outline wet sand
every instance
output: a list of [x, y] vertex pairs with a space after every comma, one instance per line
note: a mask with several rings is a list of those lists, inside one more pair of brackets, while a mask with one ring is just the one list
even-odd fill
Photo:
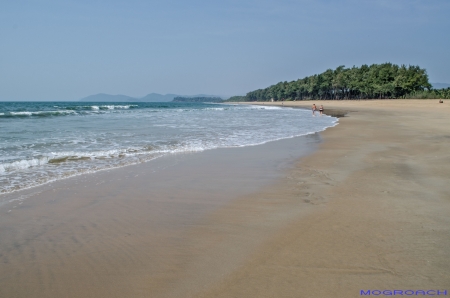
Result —
[[323, 104], [326, 110], [339, 110], [347, 113], [338, 126], [322, 133], [325, 141], [316, 153], [299, 161], [296, 168], [272, 192], [282, 196], [318, 206], [314, 212], [286, 225], [260, 247], [248, 261], [218, 285], [204, 293], [203, 297], [361, 297], [361, 290], [447, 290], [447, 295], [450, 287], [450, 169], [450, 107], [448, 103], [440, 104], [435, 101], [402, 100], [398, 101], [322, 102], [284, 103], [284, 106], [311, 107], [312, 103]]
[[[320, 134], [324, 141], [318, 145], [316, 134], [306, 141], [310, 146], [318, 146], [318, 150], [303, 157], [295, 154], [296, 140], [276, 142], [262, 146], [215, 151], [155, 162], [152, 168], [147, 164], [70, 179], [38, 189], [28, 191], [0, 208], [0, 297], [360, 297], [360, 290], [450, 290], [450, 153], [450, 106], [432, 101], [403, 100], [399, 101], [314, 102], [345, 115], [339, 125]], [[313, 102], [288, 103], [283, 106], [309, 107]]]
[[[185, 297], [187, 291], [194, 292], [203, 288], [202, 278], [217, 279], [218, 271], [211, 275], [207, 270], [192, 270], [191, 266], [211, 266], [208, 260], [199, 261], [212, 238], [201, 235], [195, 236], [192, 231], [207, 224], [206, 219], [212, 212], [243, 196], [253, 193], [265, 185], [278, 179], [300, 156], [311, 153], [322, 140], [318, 134], [308, 136], [268, 143], [260, 146], [211, 150], [199, 153], [171, 155], [143, 164], [76, 177], [1, 197], [0, 216], [0, 297]], [[238, 260], [226, 260], [228, 266], [219, 266], [223, 272], [231, 272]], [[250, 254], [255, 246], [253, 238], [240, 258]], [[199, 279], [188, 282], [187, 276]]]

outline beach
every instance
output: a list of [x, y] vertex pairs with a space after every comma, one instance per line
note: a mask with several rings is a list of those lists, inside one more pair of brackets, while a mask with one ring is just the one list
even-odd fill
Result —
[[320, 101], [259, 103], [308, 108], [314, 103], [325, 107], [325, 113], [342, 116], [338, 125], [318, 134], [251, 147], [213, 150], [152, 161], [160, 171], [155, 176], [147, 163], [75, 177], [15, 194], [0, 207], [0, 297], [361, 297], [361, 291], [376, 290], [429, 290], [450, 291], [450, 154], [450, 105], [446, 99], [442, 105], [435, 100], [372, 100], [368, 101]]

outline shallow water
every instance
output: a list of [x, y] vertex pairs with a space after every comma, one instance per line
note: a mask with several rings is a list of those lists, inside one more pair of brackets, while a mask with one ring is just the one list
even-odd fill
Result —
[[75, 102], [2, 102], [0, 106], [0, 193], [7, 193], [39, 185], [77, 175], [144, 162], [169, 154], [201, 151], [210, 149], [251, 146], [277, 140], [318, 132], [336, 124], [337, 119], [332, 117], [311, 117], [310, 112], [299, 109], [255, 106], [191, 103], [97, 103]]

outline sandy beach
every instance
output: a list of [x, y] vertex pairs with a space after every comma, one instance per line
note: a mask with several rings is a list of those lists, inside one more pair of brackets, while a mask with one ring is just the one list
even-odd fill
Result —
[[[0, 207], [0, 297], [361, 297], [361, 290], [450, 290], [450, 104], [446, 99], [442, 105], [435, 100], [373, 100], [369, 101], [327, 101], [283, 102], [284, 106], [308, 108], [314, 103], [325, 107], [325, 113], [344, 115], [337, 126], [305, 139], [276, 142], [260, 148], [214, 150], [186, 157], [157, 161], [158, 176], [146, 164], [72, 178], [53, 184], [15, 194]], [[295, 148], [306, 143], [317, 149], [294, 154]]]

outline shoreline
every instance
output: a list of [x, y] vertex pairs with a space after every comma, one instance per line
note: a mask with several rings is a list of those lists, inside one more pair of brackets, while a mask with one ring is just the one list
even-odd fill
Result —
[[[427, 102], [405, 100], [400, 102], [373, 101], [367, 102], [337, 101], [319, 101], [325, 108], [340, 109], [348, 112], [348, 117], [341, 118], [339, 125], [322, 133], [324, 141], [315, 153], [298, 161], [295, 168], [271, 191], [280, 194], [282, 189], [292, 189], [284, 193], [285, 199], [302, 200], [316, 206], [313, 211], [283, 226], [254, 253], [253, 257], [226, 279], [198, 297], [360, 297], [360, 290], [450, 290], [450, 194], [446, 181], [449, 176], [447, 148], [450, 144], [448, 132], [450, 110], [448, 105], [437, 104], [432, 106]], [[314, 101], [294, 103], [294, 107], [309, 108]]]
[[195, 263], [199, 252], [205, 250], [207, 245], [203, 236], [190, 234], [193, 228], [205, 225], [205, 217], [240, 197], [244, 197], [277, 180], [298, 157], [312, 153], [321, 141], [320, 135], [316, 134], [271, 142], [258, 146], [209, 150], [195, 153], [166, 156], [147, 163], [74, 177], [13, 194], [0, 211], [0, 230], [2, 234], [0, 245], [0, 297], [21, 297], [35, 295], [41, 297], [146, 297], [150, 296], [165, 297], [172, 291], [174, 282], [181, 289], [187, 264]]
[[[272, 161], [285, 166], [267, 165], [282, 170], [278, 176], [256, 177], [260, 184], [246, 189], [242, 195], [234, 191], [234, 187], [245, 189], [250, 181], [243, 180], [240, 186], [235, 185], [237, 178], [263, 174], [259, 161], [271, 154], [275, 156], [289, 142], [261, 150], [250, 150], [245, 154], [231, 151], [220, 167], [239, 161], [233, 173], [225, 171], [212, 188], [203, 182], [221, 172], [210, 163], [219, 156], [210, 152], [210, 159], [201, 163], [194, 158], [182, 171], [173, 171], [182, 182], [186, 176], [192, 180], [178, 184], [162, 179], [153, 185], [165, 186], [149, 200], [147, 193], [153, 183], [151, 173], [146, 166], [109, 173], [112, 182], [85, 179], [57, 189], [40, 195], [46, 199], [40, 211], [31, 205], [31, 200], [18, 207], [28, 221], [21, 227], [13, 226], [15, 213], [2, 214], [2, 246], [8, 240], [9, 250], [0, 256], [0, 297], [22, 297], [32, 294], [50, 297], [360, 297], [360, 290], [393, 289], [450, 290], [450, 205], [448, 185], [449, 111], [449, 104], [432, 105], [428, 102], [403, 101], [351, 102], [317, 101], [327, 109], [350, 111], [347, 116], [340, 119], [338, 125], [319, 134], [323, 140], [315, 151], [294, 161], [291, 153], [279, 154], [286, 157]], [[193, 164], [204, 170], [204, 177], [192, 176]], [[309, 108], [313, 101], [295, 103], [295, 107]], [[92, 183], [87, 189], [82, 188], [83, 183]], [[252, 156], [254, 163], [245, 163]], [[187, 189], [188, 184], [198, 186]], [[185, 162], [179, 159], [174, 165]]]
[[[265, 143], [308, 134], [320, 131], [335, 124], [335, 118], [324, 117], [310, 126], [297, 125], [298, 114], [307, 114], [291, 109], [278, 109], [269, 112], [270, 108], [259, 107], [257, 112], [242, 106], [232, 106], [221, 105], [217, 107], [209, 105], [183, 105], [187, 108], [181, 110], [175, 105], [166, 112], [187, 112], [178, 120], [188, 123], [175, 135], [168, 134], [160, 139], [168, 138], [166, 141], [155, 141], [159, 134], [158, 127], [165, 127], [166, 124], [141, 123], [140, 127], [147, 125], [152, 128], [142, 128], [143, 132], [134, 130], [131, 134], [118, 129], [109, 128], [112, 132], [121, 131], [115, 136], [117, 140], [108, 145], [99, 143], [83, 149], [83, 145], [79, 149], [77, 144], [84, 144], [80, 139], [72, 142], [76, 145], [65, 146], [73, 143], [64, 139], [71, 138], [69, 133], [65, 134], [69, 137], [59, 136], [58, 148], [47, 148], [47, 144], [42, 143], [38, 151], [30, 152], [26, 149], [15, 152], [13, 148], [5, 149], [4, 162], [0, 164], [0, 172], [4, 171], [0, 183], [0, 206], [2, 202], [2, 197], [25, 190], [77, 176], [86, 175], [101, 171], [106, 171], [147, 162], [165, 155], [170, 155], [181, 153], [201, 152], [206, 150], [261, 145]], [[198, 123], [190, 123], [196, 119], [198, 113], [204, 110], [206, 118], [217, 112], [217, 121], [197, 131]], [[53, 126], [57, 128], [66, 123], [70, 123], [74, 119], [59, 117], [48, 122], [50, 132]], [[276, 123], [266, 123], [263, 117], [259, 117], [260, 113], [271, 115]], [[91, 130], [83, 134], [93, 134], [99, 125], [94, 121], [103, 121], [100, 116], [100, 120], [88, 120], [93, 123]], [[152, 112], [158, 105], [148, 106], [139, 106], [139, 111]], [[23, 136], [18, 138], [30, 143], [34, 143], [32, 133], [29, 138]], [[46, 106], [41, 106], [41, 112], [45, 112]], [[236, 119], [236, 126], [229, 120]], [[111, 108], [120, 109], [117, 104]], [[245, 126], [253, 121], [253, 126]], [[279, 117], [275, 114], [281, 114], [286, 115]], [[284, 124], [290, 124], [290, 129]], [[10, 127], [11, 133], [15, 130]], [[15, 122], [10, 124], [13, 128]], [[161, 128], [162, 132], [167, 128]], [[290, 119], [287, 123], [286, 117]], [[191, 111], [196, 112], [191, 115]], [[307, 124], [309, 119], [305, 119]]]

